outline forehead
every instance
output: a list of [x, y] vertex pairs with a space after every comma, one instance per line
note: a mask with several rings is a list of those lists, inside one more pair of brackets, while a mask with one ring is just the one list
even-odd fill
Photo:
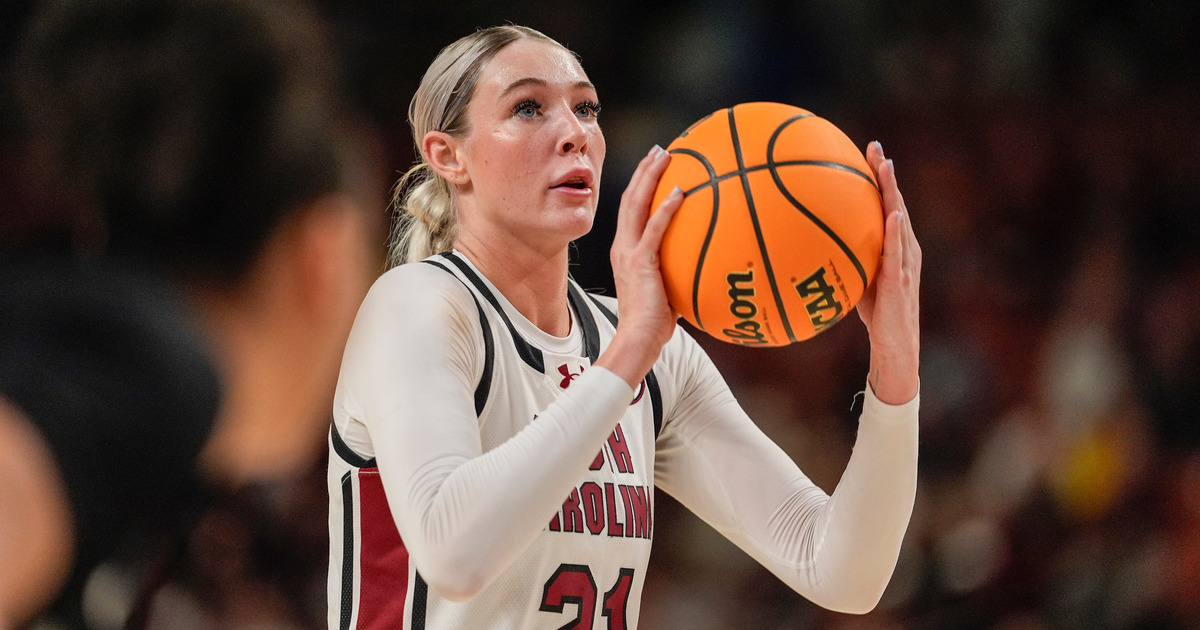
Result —
[[477, 86], [480, 91], [497, 95], [511, 85], [525, 79], [538, 79], [552, 86], [573, 86], [578, 83], [588, 81], [587, 77], [575, 56], [558, 45], [533, 39], [520, 39], [510, 44], [498, 52], [482, 71]]

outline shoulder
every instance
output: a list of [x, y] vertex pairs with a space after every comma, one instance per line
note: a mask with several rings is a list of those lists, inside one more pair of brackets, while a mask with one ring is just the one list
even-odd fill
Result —
[[385, 311], [395, 314], [445, 314], [447, 310], [473, 313], [475, 309], [472, 295], [465, 285], [457, 276], [445, 269], [431, 264], [419, 263], [409, 263], [392, 268], [380, 276], [373, 284], [364, 300], [360, 316], [375, 311]]
[[618, 301], [615, 297], [599, 294], [588, 290], [587, 295], [604, 306], [614, 313], [618, 313]]
[[706, 352], [690, 333], [681, 325], [677, 323], [673, 335], [664, 346], [656, 367], [664, 368], [677, 377], [681, 377], [689, 374], [705, 364], [711, 363]]
[[374, 282], [358, 311], [348, 342], [347, 353], [358, 354], [364, 351], [369, 354], [398, 345], [405, 347], [417, 347], [427, 343], [452, 344], [477, 338], [483, 325], [473, 294], [458, 277], [445, 269], [431, 264], [409, 263], [387, 271]]
[[617, 298], [590, 292], [586, 292], [587, 297], [593, 301], [594, 303], [607, 319], [611, 319], [610, 315], [613, 317], [619, 317], [619, 308]]
[[369, 294], [381, 298], [391, 296], [401, 296], [409, 300], [414, 299], [418, 300], [458, 294], [469, 300], [470, 296], [464, 284], [451, 272], [442, 267], [422, 262], [417, 262], [396, 266], [382, 274], [372, 285]]

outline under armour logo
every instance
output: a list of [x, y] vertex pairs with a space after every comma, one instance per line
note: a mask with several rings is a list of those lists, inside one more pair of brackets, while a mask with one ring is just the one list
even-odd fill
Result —
[[561, 389], [566, 389], [573, 379], [582, 374], [583, 368], [581, 367], [579, 373], [571, 373], [567, 364], [563, 364], [558, 367], [558, 372], [564, 376], [559, 385]]

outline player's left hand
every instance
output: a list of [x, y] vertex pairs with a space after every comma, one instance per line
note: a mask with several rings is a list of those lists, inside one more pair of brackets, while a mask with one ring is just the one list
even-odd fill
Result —
[[919, 295], [922, 255], [902, 196], [898, 188], [893, 161], [885, 158], [880, 142], [873, 142], [867, 147], [866, 157], [875, 174], [882, 198], [885, 227], [883, 254], [875, 280], [858, 303], [857, 310], [869, 333], [871, 350], [869, 382], [877, 398], [887, 404], [902, 404], [916, 397], [919, 386], [918, 374], [920, 342], [919, 317]]

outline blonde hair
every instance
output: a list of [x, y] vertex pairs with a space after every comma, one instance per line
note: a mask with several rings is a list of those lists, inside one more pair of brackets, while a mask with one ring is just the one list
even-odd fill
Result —
[[524, 26], [506, 25], [479, 30], [452, 43], [441, 51], [428, 68], [409, 106], [408, 119], [419, 160], [400, 179], [392, 191], [393, 222], [389, 243], [388, 267], [395, 266], [451, 250], [458, 234], [458, 218], [450, 184], [433, 170], [422, 150], [423, 139], [429, 131], [440, 131], [455, 137], [469, 132], [467, 112], [479, 76], [484, 66], [501, 50], [509, 44], [520, 39], [533, 39], [561, 46], [558, 42], [536, 30]]

